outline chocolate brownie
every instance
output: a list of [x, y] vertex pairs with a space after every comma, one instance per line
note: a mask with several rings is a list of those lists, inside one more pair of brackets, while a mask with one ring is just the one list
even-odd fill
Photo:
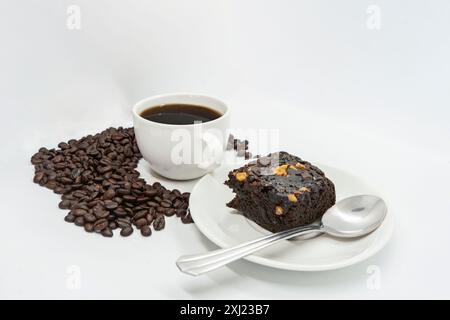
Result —
[[236, 209], [248, 218], [269, 231], [276, 232], [312, 223], [323, 215], [335, 202], [335, 189], [334, 185], [319, 168], [300, 158], [285, 152], [276, 152], [260, 158], [228, 173], [229, 180], [224, 183], [236, 193], [235, 198], [227, 204], [227, 206]]

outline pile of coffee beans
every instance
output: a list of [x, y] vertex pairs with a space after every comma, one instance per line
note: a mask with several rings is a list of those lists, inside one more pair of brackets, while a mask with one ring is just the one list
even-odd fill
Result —
[[107, 237], [113, 237], [113, 230], [120, 229], [120, 235], [125, 237], [132, 234], [136, 227], [144, 237], [148, 237], [152, 234], [151, 225], [155, 231], [164, 229], [166, 217], [174, 216], [180, 217], [183, 223], [192, 223], [193, 221], [189, 212], [189, 192], [181, 193], [178, 189], [168, 190], [159, 183], [147, 184], [136, 169], [138, 162], [142, 156], [137, 146], [133, 128], [124, 128], [120, 127], [107, 129], [100, 133], [86, 136], [78, 140], [73, 139], [66, 142], [62, 142], [54, 149], [40, 148], [38, 152], [32, 156], [31, 163], [36, 167], [33, 182], [52, 190], [57, 194], [61, 194], [61, 201], [58, 208], [70, 210], [65, 217], [65, 221], [83, 227], [88, 232], [95, 232]]
[[237, 156], [240, 157], [245, 157], [245, 159], [249, 159], [252, 158], [252, 154], [248, 151], [249, 145], [249, 144], [248, 140], [241, 140], [237, 138], [234, 137], [234, 135], [230, 134], [228, 138], [226, 149], [229, 150], [233, 150], [237, 152]]

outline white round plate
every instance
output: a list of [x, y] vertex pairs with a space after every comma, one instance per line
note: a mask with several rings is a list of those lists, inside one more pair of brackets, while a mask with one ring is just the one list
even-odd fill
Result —
[[[390, 239], [393, 229], [393, 214], [388, 213], [382, 225], [374, 232], [364, 237], [356, 239], [337, 239], [325, 235], [307, 240], [288, 240], [272, 245], [244, 258], [258, 264], [281, 269], [304, 271], [318, 271], [342, 268], [363, 261], [378, 252]], [[225, 205], [234, 197], [230, 189], [224, 185], [228, 172], [233, 168], [224, 165], [199, 180], [192, 191], [190, 198], [190, 210], [196, 225], [204, 235], [221, 248], [233, 246], [268, 234], [270, 233]], [[373, 190], [361, 180], [345, 172], [332, 167], [320, 165], [319, 166], [334, 183], [336, 188], [337, 200], [353, 195], [364, 194], [377, 194], [376, 190]]]

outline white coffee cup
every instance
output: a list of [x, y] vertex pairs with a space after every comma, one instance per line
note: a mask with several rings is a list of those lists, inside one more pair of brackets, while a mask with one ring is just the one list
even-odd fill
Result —
[[[133, 108], [134, 129], [138, 146], [143, 157], [154, 171], [164, 177], [176, 180], [186, 180], [200, 177], [219, 166], [225, 148], [229, 126], [229, 110], [227, 105], [219, 99], [206, 95], [183, 93], [174, 93], [149, 97], [138, 102]], [[221, 114], [219, 118], [202, 123], [183, 125], [166, 124], [148, 120], [142, 117], [141, 113], [149, 108], [169, 104], [180, 104], [204, 106], [214, 110]]]

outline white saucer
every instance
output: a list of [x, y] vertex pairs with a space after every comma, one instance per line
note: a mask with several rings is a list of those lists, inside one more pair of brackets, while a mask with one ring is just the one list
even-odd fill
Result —
[[[390, 239], [393, 229], [394, 220], [392, 214], [388, 213], [384, 222], [376, 231], [364, 237], [356, 239], [338, 239], [323, 235], [309, 240], [298, 240], [286, 241], [273, 245], [245, 258], [250, 261], [263, 265], [281, 269], [304, 271], [318, 271], [336, 269], [352, 265], [370, 257], [379, 251]], [[250, 240], [260, 237], [270, 233], [225, 205], [233, 198], [233, 194], [229, 188], [223, 184], [231, 167], [225, 165], [200, 179], [192, 191], [190, 198], [190, 210], [196, 225], [204, 235], [221, 248], [229, 247]], [[364, 194], [377, 194], [376, 190], [373, 190], [361, 180], [345, 172], [332, 167], [320, 165], [319, 166], [334, 183], [336, 188], [337, 200], [353, 195]]]

